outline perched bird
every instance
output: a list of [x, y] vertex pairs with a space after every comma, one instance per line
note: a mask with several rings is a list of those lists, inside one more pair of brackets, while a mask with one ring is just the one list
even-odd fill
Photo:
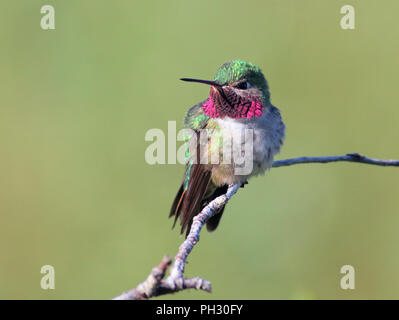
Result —
[[[279, 109], [271, 104], [268, 84], [261, 70], [253, 64], [239, 60], [233, 60], [222, 65], [217, 71], [213, 81], [184, 78], [180, 80], [206, 84], [211, 86], [209, 97], [188, 110], [184, 123], [185, 127], [191, 129], [192, 134], [187, 135], [186, 169], [183, 180], [171, 208], [169, 217], [175, 216], [174, 226], [179, 216], [181, 221], [181, 234], [186, 230], [186, 238], [190, 230], [193, 218], [211, 201], [226, 192], [230, 184], [241, 183], [245, 184], [250, 177], [262, 174], [272, 166], [274, 155], [280, 151], [285, 135], [285, 126], [282, 120]], [[216, 230], [224, 210], [224, 206], [207, 221], [207, 231]], [[235, 162], [234, 152], [252, 162], [246, 164]], [[230, 141], [230, 149], [225, 146], [226, 141]], [[245, 171], [244, 165], [249, 165], [249, 170]], [[204, 130], [207, 134], [202, 138]], [[217, 161], [211, 161], [215, 157]]]

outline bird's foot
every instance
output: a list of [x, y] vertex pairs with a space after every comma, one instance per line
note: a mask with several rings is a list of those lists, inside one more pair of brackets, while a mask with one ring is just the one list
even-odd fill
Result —
[[240, 188], [244, 188], [246, 184], [247, 186], [248, 182], [247, 180], [245, 181], [241, 184]]

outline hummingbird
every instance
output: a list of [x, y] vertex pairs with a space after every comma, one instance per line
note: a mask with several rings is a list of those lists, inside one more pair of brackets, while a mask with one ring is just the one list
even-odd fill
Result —
[[[217, 197], [226, 193], [230, 184], [241, 183], [243, 187], [251, 177], [263, 174], [272, 166], [274, 155], [279, 152], [285, 137], [285, 127], [279, 109], [271, 104], [269, 86], [260, 68], [251, 63], [240, 60], [233, 60], [223, 64], [217, 71], [213, 80], [204, 80], [189, 78], [184, 78], [180, 80], [210, 85], [209, 97], [205, 100], [196, 104], [187, 111], [184, 121], [184, 125], [192, 133], [187, 135], [186, 166], [182, 182], [171, 207], [169, 217], [175, 216], [173, 227], [180, 216], [181, 234], [185, 231], [188, 236], [194, 216], [198, 214], [207, 204]], [[242, 164], [238, 164], [233, 161], [220, 161], [220, 159], [231, 158], [231, 154], [227, 158], [224, 145], [222, 141], [232, 141], [229, 149], [231, 153], [238, 151], [238, 155], [250, 156], [250, 170], [246, 172], [237, 172]], [[208, 232], [217, 228], [225, 208], [223, 207], [206, 222]], [[250, 152], [245, 147], [246, 143], [252, 143]], [[219, 162], [209, 161], [215, 155]], [[200, 136], [204, 130], [207, 134], [204, 139]], [[252, 133], [248, 137], [244, 134], [245, 130]]]

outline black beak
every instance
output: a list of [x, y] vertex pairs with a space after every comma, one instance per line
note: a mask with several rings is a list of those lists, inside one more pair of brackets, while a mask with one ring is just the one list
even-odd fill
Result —
[[194, 82], [206, 84], [217, 87], [221, 87], [224, 86], [214, 81], [206, 80], [195, 79], [189, 78], [182, 78], [179, 80], [190, 82]]

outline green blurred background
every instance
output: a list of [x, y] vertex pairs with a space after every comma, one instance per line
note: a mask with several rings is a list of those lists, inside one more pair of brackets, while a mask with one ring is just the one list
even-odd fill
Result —
[[[217, 68], [227, 60], [238, 58], [259, 64], [269, 81], [273, 103], [280, 108], [287, 127], [286, 142], [278, 159], [299, 156], [334, 155], [356, 152], [379, 158], [399, 158], [398, 100], [399, 44], [398, 1], [271, 0], [267, 1], [135, 1], [71, 0], [67, 1], [7, 0], [0, 3], [0, 215], [0, 299], [108, 299], [141, 282], [166, 253], [174, 256], [182, 239], [166, 217], [183, 173], [183, 165], [148, 165], [143, 156], [148, 143], [143, 140], [148, 129], [160, 128], [166, 131], [168, 120], [177, 120], [180, 129], [186, 109], [207, 96], [209, 88], [178, 82], [179, 77], [212, 78]], [[274, 169], [264, 177], [254, 179], [231, 200], [216, 233], [203, 232], [200, 242], [191, 255], [186, 270], [186, 276], [200, 276], [213, 282], [213, 294], [191, 291], [163, 297], [170, 299], [320, 299], [399, 298], [399, 169], [344, 163], [323, 165], [306, 165]], [[45, 31], [40, 28], [40, 7], [45, 4], [55, 5], [57, 30]], [[354, 265], [356, 272], [356, 290], [340, 289], [340, 267], [346, 264]], [[356, 12], [356, 30], [342, 30], [340, 8], [345, 4], [354, 5]], [[55, 290], [42, 291], [40, 268], [47, 263], [55, 267]]]

